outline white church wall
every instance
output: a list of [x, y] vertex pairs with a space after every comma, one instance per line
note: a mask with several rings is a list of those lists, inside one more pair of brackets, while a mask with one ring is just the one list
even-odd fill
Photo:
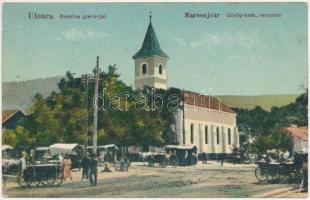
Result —
[[176, 121], [175, 130], [173, 131], [175, 131], [177, 136], [177, 140], [180, 145], [183, 144], [183, 111], [182, 109], [178, 109], [177, 113], [175, 117]]
[[[194, 108], [193, 106], [185, 104], [184, 127], [185, 125], [185, 144], [191, 144], [191, 123], [194, 127], [194, 140], [193, 144], [197, 146], [199, 152], [214, 153], [231, 153], [235, 144], [239, 148], [239, 136], [236, 127], [235, 113], [230, 113], [202, 108], [198, 107]], [[208, 128], [208, 144], [205, 143], [205, 126], [209, 127]], [[228, 144], [228, 129], [230, 129], [231, 137], [231, 142], [232, 143]], [[219, 144], [217, 144], [217, 127], [219, 130]], [[181, 138], [182, 133], [178, 133], [180, 138]], [[183, 139], [181, 144], [183, 144]]]

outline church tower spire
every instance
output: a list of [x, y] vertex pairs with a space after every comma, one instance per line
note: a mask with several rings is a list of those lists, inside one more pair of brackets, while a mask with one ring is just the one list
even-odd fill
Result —
[[149, 17], [150, 21], [141, 49], [132, 57], [135, 61], [135, 89], [142, 89], [146, 85], [151, 87], [158, 88], [167, 89], [167, 76], [166, 63], [169, 58], [167, 54], [162, 50], [159, 44], [156, 34], [152, 25], [152, 15], [151, 11]]

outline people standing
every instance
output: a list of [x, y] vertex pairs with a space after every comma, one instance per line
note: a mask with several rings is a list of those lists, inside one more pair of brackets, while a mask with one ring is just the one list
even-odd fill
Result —
[[63, 161], [63, 153], [62, 153], [60, 154], [59, 154], [58, 158], [60, 163], [64, 162]]
[[94, 153], [91, 154], [90, 170], [90, 183], [92, 186], [96, 186], [97, 184], [97, 179], [98, 173], [97, 169], [98, 165], [98, 159]]
[[184, 165], [188, 165], [190, 161], [188, 159], [189, 153], [186, 149], [184, 156]]
[[304, 192], [308, 192], [308, 153], [304, 155], [304, 158], [302, 162], [303, 180], [304, 180], [303, 182]]
[[87, 181], [89, 177], [90, 163], [91, 161], [88, 153], [85, 153], [84, 157], [83, 155], [82, 164], [82, 182], [84, 179], [84, 177]]
[[68, 154], [65, 154], [64, 160], [63, 161], [64, 175], [64, 179], [66, 182], [66, 178], [69, 177], [70, 177], [71, 182], [72, 181], [71, 168], [72, 164], [71, 159], [70, 159]]
[[21, 173], [24, 174], [26, 170], [27, 166], [27, 154], [24, 150], [22, 153], [21, 159], [20, 157], [21, 167]]
[[100, 159], [102, 163], [103, 161], [103, 164], [106, 160], [107, 156], [105, 155], [107, 155], [106, 150], [104, 150], [100, 152]]
[[30, 158], [30, 163], [33, 164], [35, 164], [35, 149], [31, 149], [30, 152], [30, 157], [29, 160]]

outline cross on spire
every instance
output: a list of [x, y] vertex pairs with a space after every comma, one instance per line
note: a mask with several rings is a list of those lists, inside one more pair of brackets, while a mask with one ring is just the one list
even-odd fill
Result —
[[152, 11], [150, 11], [149, 13], [150, 23], [152, 19]]

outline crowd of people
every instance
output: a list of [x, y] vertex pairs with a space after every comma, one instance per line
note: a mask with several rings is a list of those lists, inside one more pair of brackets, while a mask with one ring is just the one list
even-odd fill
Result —
[[[95, 154], [91, 153], [92, 154], [86, 153], [85, 154], [82, 160], [82, 181], [87, 180], [91, 181], [90, 182], [90, 185], [95, 186], [97, 185], [97, 181], [98, 173], [97, 169], [98, 167], [98, 158]], [[59, 156], [59, 161], [61, 164], [63, 169], [64, 181], [68, 180], [66, 179], [69, 178], [72, 182], [72, 163], [70, 158], [68, 154], [65, 154], [64, 157], [61, 153]]]

